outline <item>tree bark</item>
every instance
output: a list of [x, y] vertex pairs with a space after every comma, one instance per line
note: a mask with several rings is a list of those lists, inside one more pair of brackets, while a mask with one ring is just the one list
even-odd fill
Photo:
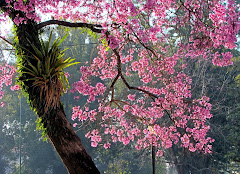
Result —
[[57, 108], [56, 116], [55, 116], [53, 121], [51, 121], [51, 126], [58, 130], [57, 135], [55, 135], [50, 132], [47, 133], [48, 137], [50, 140], [55, 149], [58, 153], [70, 174], [96, 174], [100, 173], [93, 162], [91, 158], [88, 154], [83, 145], [80, 139], [76, 134], [73, 129], [70, 123], [67, 121], [66, 116], [62, 107], [58, 109]]

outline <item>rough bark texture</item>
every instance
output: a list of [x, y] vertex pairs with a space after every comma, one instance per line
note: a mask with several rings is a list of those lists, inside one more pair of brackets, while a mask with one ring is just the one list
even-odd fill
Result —
[[70, 124], [67, 120], [64, 111], [62, 107], [58, 109], [57, 108], [56, 116], [53, 118], [56, 119], [52, 122], [52, 126], [56, 129], [59, 130], [56, 135], [50, 133], [47, 133], [50, 140], [51, 140], [52, 144], [58, 153], [70, 174], [95, 174], [99, 173], [98, 169], [95, 166], [91, 158], [86, 151], [80, 139], [75, 133]]
[[[64, 111], [63, 106], [59, 103], [58, 107], [54, 108], [55, 107], [50, 108], [45, 114], [44, 107], [43, 97], [40, 99], [40, 93], [41, 91], [37, 88], [32, 86], [33, 80], [27, 80], [33, 77], [27, 74], [19, 74], [19, 80], [21, 81], [23, 89], [27, 95], [30, 102], [31, 107], [35, 110], [39, 118], [42, 118], [44, 127], [47, 128], [47, 134], [52, 144], [62, 160], [70, 174], [96, 174], [100, 173], [93, 162], [91, 158], [86, 151], [80, 139], [76, 134], [67, 120]], [[34, 52], [31, 44], [35, 44], [35, 47], [40, 48], [41, 43], [39, 39], [39, 34], [36, 22], [28, 20], [26, 24], [21, 24], [18, 26], [16, 26], [16, 33], [18, 42], [16, 45], [17, 50], [17, 54], [19, 54], [18, 63], [23, 66], [19, 69], [24, 71], [24, 67], [30, 68], [28, 61], [35, 66], [37, 65], [37, 59], [30, 58]], [[0, 8], [4, 11], [10, 11], [9, 16], [12, 20], [18, 15], [21, 17], [25, 17], [25, 14], [21, 12], [10, 8], [8, 9]]]

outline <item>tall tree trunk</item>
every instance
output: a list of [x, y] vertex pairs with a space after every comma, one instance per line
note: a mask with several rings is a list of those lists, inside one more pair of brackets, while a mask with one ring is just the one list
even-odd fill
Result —
[[[30, 45], [32, 44], [39, 49], [41, 45], [39, 38], [39, 33], [37, 27], [37, 23], [31, 20], [27, 20], [26, 24], [21, 24], [16, 27], [16, 33], [17, 39], [16, 48], [16, 52], [18, 55], [18, 63], [21, 65], [20, 70], [19, 80], [22, 84], [23, 90], [27, 95], [31, 106], [36, 112], [41, 119], [45, 129], [46, 128], [48, 137], [52, 144], [62, 160], [70, 174], [96, 174], [100, 173], [85, 149], [80, 139], [76, 134], [67, 120], [64, 111], [63, 107], [59, 100], [58, 107], [50, 107], [46, 114], [44, 110], [45, 104], [41, 99], [41, 91], [37, 88], [32, 86], [33, 80], [27, 80], [33, 77], [29, 74], [23, 73], [21, 75], [21, 70], [23, 71], [27, 69], [24, 67], [30, 68], [29, 61], [33, 66], [37, 66], [37, 59], [30, 58], [34, 52], [33, 47]], [[19, 11], [16, 11], [11, 8], [7, 9], [1, 8], [4, 11], [10, 11], [9, 16], [12, 20], [17, 16], [25, 18], [25, 14]], [[55, 89], [57, 90], [57, 86]]]
[[50, 132], [47, 133], [48, 136], [52, 143], [52, 144], [58, 153], [70, 174], [95, 174], [99, 173], [91, 158], [86, 151], [80, 139], [75, 133], [70, 124], [67, 120], [63, 109], [62, 107], [58, 109], [57, 110], [56, 115], [51, 122], [52, 122], [51, 126], [55, 128], [57, 130], [57, 135], [55, 135]]

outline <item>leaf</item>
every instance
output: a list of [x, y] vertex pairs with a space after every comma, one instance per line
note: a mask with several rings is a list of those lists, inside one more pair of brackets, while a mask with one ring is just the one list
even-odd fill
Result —
[[29, 40], [30, 45], [31, 45], [34, 50], [35, 55], [34, 53], [33, 55], [35, 58], [35, 56], [41, 59], [42, 60], [43, 60], [44, 54], [39, 50], [38, 49], [36, 46], [31, 43], [30, 42]]
[[37, 66], [38, 71], [41, 75], [42, 71], [41, 66], [41, 61], [38, 61]]
[[76, 64], [82, 63], [80, 62], [76, 62], [69, 64], [69, 63], [64, 67], [66, 68], [72, 66]]
[[[33, 76], [37, 76], [37, 74], [35, 73], [36, 72], [26, 67], [22, 66], [23, 69], [27, 70], [31, 73], [35, 75]], [[22, 72], [26, 72], [28, 71], [24, 71]]]
[[[37, 75], [39, 75], [40, 72], [37, 71], [36, 67], [35, 67], [30, 63], [31, 62], [27, 60], [28, 63], [36, 74]], [[26, 67], [25, 66], [25, 68], [26, 68]]]
[[57, 46], [58, 48], [60, 44], [66, 39], [69, 34], [68, 32], [58, 43]]
[[[23, 74], [28, 74], [36, 77], [36, 75], [30, 72], [20, 72]], [[28, 78], [27, 80], [29, 80]], [[34, 78], [34, 80], [35, 80], [35, 79]]]
[[46, 46], [46, 53], [48, 53], [49, 48], [52, 37], [52, 31], [51, 31], [48, 42], [47, 43], [45, 46]]

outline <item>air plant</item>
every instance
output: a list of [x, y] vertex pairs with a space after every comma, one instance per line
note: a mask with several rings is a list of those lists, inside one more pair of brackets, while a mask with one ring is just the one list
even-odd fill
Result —
[[52, 38], [52, 31], [49, 38], [48, 42], [42, 42], [40, 50], [34, 45], [30, 43], [34, 51], [34, 53], [28, 58], [37, 60], [36, 66], [33, 65], [29, 59], [25, 61], [27, 61], [28, 67], [21, 65], [22, 70], [22, 74], [27, 74], [31, 76], [27, 81], [32, 81], [32, 87], [36, 88], [40, 93], [40, 99], [43, 103], [45, 108], [45, 113], [47, 112], [50, 106], [55, 108], [59, 106], [60, 97], [65, 89], [69, 87], [69, 83], [64, 73], [64, 69], [75, 64], [77, 64], [80, 62], [72, 62], [76, 59], [71, 59], [71, 57], [64, 59], [64, 53], [66, 49], [61, 51], [59, 45], [64, 41], [68, 34], [61, 39], [57, 38], [50, 47], [50, 43]]

